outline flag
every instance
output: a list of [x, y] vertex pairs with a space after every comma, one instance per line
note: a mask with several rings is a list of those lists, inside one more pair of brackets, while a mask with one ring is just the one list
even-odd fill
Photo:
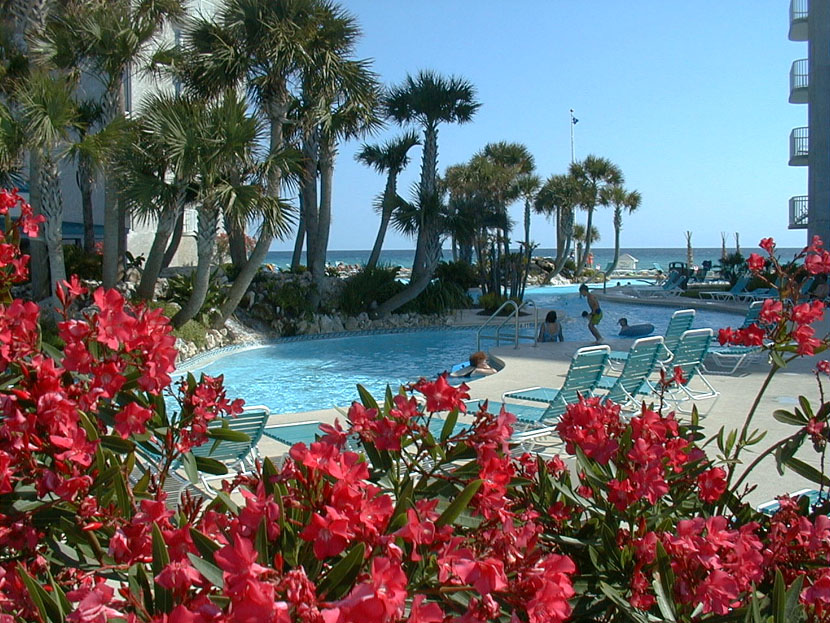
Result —
[[572, 118], [572, 122], [574, 125], [578, 123], [579, 120], [577, 118], [573, 117]]

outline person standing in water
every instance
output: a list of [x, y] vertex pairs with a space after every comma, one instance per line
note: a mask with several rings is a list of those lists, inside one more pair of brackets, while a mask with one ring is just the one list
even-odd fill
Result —
[[597, 344], [601, 343], [603, 339], [597, 328], [598, 323], [601, 321], [603, 315], [596, 297], [590, 291], [586, 284], [582, 284], [579, 288], [580, 297], [584, 296], [587, 297], [587, 302], [590, 308], [590, 312], [584, 311], [582, 316], [588, 319], [588, 329], [594, 337]]

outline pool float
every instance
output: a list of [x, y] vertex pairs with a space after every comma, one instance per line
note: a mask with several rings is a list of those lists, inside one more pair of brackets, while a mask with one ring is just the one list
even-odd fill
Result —
[[651, 334], [654, 330], [654, 325], [649, 323], [644, 323], [633, 325], [628, 325], [626, 318], [620, 318], [618, 323], [621, 327], [619, 332], [619, 336], [624, 337], [642, 337]]

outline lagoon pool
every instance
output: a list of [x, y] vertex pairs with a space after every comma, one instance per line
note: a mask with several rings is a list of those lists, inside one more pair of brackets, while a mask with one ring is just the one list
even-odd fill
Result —
[[[467, 359], [476, 347], [476, 329], [429, 329], [406, 332], [380, 333], [287, 341], [233, 353], [193, 370], [196, 375], [200, 372], [215, 376], [223, 373], [229, 397], [241, 397], [250, 405], [264, 404], [277, 413], [300, 412], [348, 405], [357, 398], [356, 384], [363, 384], [376, 398], [381, 398], [388, 383], [396, 390], [399, 385], [414, 381], [423, 376], [432, 377]], [[552, 293], [548, 287], [544, 293], [530, 292], [529, 296], [543, 309], [557, 309], [562, 320], [565, 340], [589, 343], [592, 339], [580, 314], [588, 305], [575, 294]], [[664, 333], [673, 310], [663, 307], [652, 307], [613, 303], [605, 306], [600, 329], [606, 338], [618, 339], [616, 319], [625, 315], [632, 324], [647, 322], [654, 324], [656, 334]], [[733, 326], [741, 322], [739, 315], [703, 310], [696, 314], [695, 328]]]

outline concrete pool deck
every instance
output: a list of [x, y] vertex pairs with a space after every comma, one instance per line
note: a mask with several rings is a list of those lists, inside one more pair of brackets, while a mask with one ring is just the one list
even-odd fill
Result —
[[[511, 345], [490, 348], [489, 353], [504, 363], [504, 368], [494, 375], [469, 382], [471, 398], [479, 400], [488, 399], [492, 402], [490, 409], [498, 409], [504, 392], [532, 386], [559, 387], [564, 379], [572, 356], [578, 348], [593, 344], [587, 340], [533, 345], [524, 343], [517, 349]], [[767, 431], [767, 435], [760, 444], [744, 451], [743, 460], [746, 465], [771, 444], [793, 433], [797, 429], [774, 420], [772, 413], [778, 409], [793, 411], [800, 395], [806, 396], [815, 407], [819, 400], [818, 386], [813, 372], [816, 362], [827, 357], [818, 356], [798, 359], [776, 374], [758, 408], [752, 427]], [[769, 365], [764, 358], [745, 366], [737, 376], [706, 375], [721, 395], [701, 424], [707, 440], [722, 427], [727, 431], [740, 428], [749, 409], [769, 370]], [[747, 481], [757, 486], [747, 497], [754, 505], [770, 500], [779, 494], [817, 486], [788, 469], [782, 477], [776, 470], [774, 458], [768, 457], [756, 469]], [[333, 422], [335, 418], [346, 419], [336, 408], [300, 413], [272, 415], [269, 425], [311, 421]], [[286, 446], [265, 436], [259, 446], [263, 456], [278, 456], [286, 453]], [[820, 458], [806, 441], [797, 457], [820, 470]], [[452, 322], [457, 326], [480, 323], [484, 318], [466, 309]], [[605, 343], [618, 350], [627, 350], [632, 341], [609, 339]], [[830, 318], [815, 326], [817, 335], [826, 335], [830, 329]], [[688, 307], [689, 299], [673, 298], [669, 300], [678, 308]], [[713, 400], [700, 401], [699, 409], [705, 414]], [[729, 310], [740, 314], [747, 307], [744, 303]], [[706, 448], [712, 457], [718, 451], [714, 443]], [[688, 417], [680, 414], [679, 419], [688, 421]]]

